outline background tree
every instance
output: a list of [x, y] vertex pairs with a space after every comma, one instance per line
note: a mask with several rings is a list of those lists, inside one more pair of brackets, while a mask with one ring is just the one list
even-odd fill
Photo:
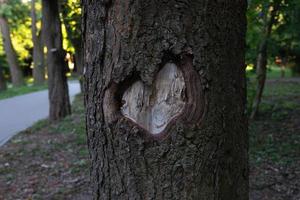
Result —
[[62, 46], [62, 35], [60, 17], [59, 19], [58, 0], [42, 0], [42, 9], [43, 17], [42, 21], [43, 25], [43, 31], [45, 31], [44, 37], [44, 41], [46, 45], [47, 49], [48, 82], [49, 94], [50, 105], [50, 109], [49, 120], [57, 120], [71, 113], [67, 81], [66, 72], [67, 68], [67, 64], [65, 60], [65, 52]]
[[6, 88], [7, 88], [5, 79], [2, 67], [0, 67], [0, 91], [6, 90]]
[[12, 15], [12, 11], [11, 11], [13, 4], [18, 2], [12, 1], [8, 2], [4, 0], [1, 0], [0, 3], [1, 8], [0, 13], [0, 25], [4, 47], [5, 52], [6, 54], [7, 62], [9, 65], [10, 72], [11, 74], [12, 82], [14, 86], [20, 86], [24, 84], [24, 80], [22, 71], [18, 63], [17, 55], [11, 41], [11, 35], [9, 26], [7, 18]]
[[35, 4], [35, 0], [31, 0], [31, 18], [32, 22], [31, 27], [32, 36], [33, 46], [33, 73], [34, 83], [37, 85], [43, 84], [45, 80], [45, 76], [44, 57], [44, 53], [43, 51], [42, 38], [40, 33], [39, 35], [36, 24], [37, 22], [37, 18]]
[[83, 86], [81, 77], [83, 72], [83, 56], [82, 47], [81, 42], [82, 44], [81, 31], [81, 15], [80, 0], [61, 0], [61, 11], [63, 19], [64, 24], [66, 29], [67, 35], [68, 40], [71, 42], [75, 50], [74, 56], [75, 60], [75, 68], [80, 78], [81, 89], [83, 92]]
[[286, 60], [286, 61], [291, 68], [294, 76], [300, 75], [300, 29], [295, 27], [300, 27], [300, 1], [294, 0], [289, 0], [291, 1], [286, 1], [285, 6], [281, 9], [283, 10], [282, 15], [282, 25], [278, 29], [277, 33], [279, 33], [275, 35], [275, 41], [278, 43], [277, 48], [281, 57]]
[[[115, 1], [97, 1], [83, 0], [84, 65], [86, 69], [85, 95], [88, 142], [92, 163], [92, 185], [95, 199], [225, 199], [236, 200], [248, 199], [247, 126], [245, 112], [245, 89], [244, 45], [246, 26], [246, 1], [241, 0], [228, 2], [212, 1], [157, 1], [153, 0]], [[162, 127], [166, 128], [160, 132], [155, 132]], [[168, 81], [174, 81], [171, 88]]]
[[272, 28], [273, 26], [276, 22], [278, 14], [281, 4], [282, 0], [275, 0], [272, 2], [264, 2], [262, 5], [262, 9], [261, 14], [263, 17], [263, 26], [262, 33], [260, 38], [261, 40], [259, 46], [258, 53], [256, 61], [257, 85], [255, 97], [253, 104], [251, 116], [250, 116], [252, 119], [257, 115], [263, 91], [266, 78], [267, 63], [268, 57], [268, 43], [270, 39], [271, 35]]

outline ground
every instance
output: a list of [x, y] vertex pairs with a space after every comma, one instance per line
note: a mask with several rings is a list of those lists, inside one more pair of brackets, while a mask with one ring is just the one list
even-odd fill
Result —
[[260, 117], [257, 120], [250, 122], [249, 132], [250, 136], [250, 194], [251, 200], [300, 200], [300, 79], [292, 78], [279, 80], [271, 80], [267, 82], [261, 107]]
[[[10, 142], [0, 148], [0, 200], [35, 199], [58, 199], [87, 200], [91, 199], [89, 188], [89, 163], [84, 130], [84, 110], [81, 96], [79, 96], [74, 103], [73, 115], [58, 123], [49, 123], [45, 120], [40, 122], [31, 128], [14, 137]], [[300, 200], [300, 97], [300, 79], [285, 78], [287, 79], [268, 80], [261, 108], [259, 119], [250, 122], [249, 132], [250, 136], [250, 200]], [[253, 92], [250, 86], [249, 95], [250, 102]]]
[[62, 122], [50, 124], [47, 120], [41, 121], [32, 127], [16, 136], [8, 143], [0, 148], [0, 200], [15, 200], [19, 199], [26, 200], [37, 199], [48, 200], [46, 199], [83, 200], [90, 199], [90, 192], [88, 187], [89, 177], [89, 173], [88, 152], [86, 148], [85, 130], [83, 121], [84, 115], [84, 109], [82, 103], [82, 97], [78, 96], [73, 105], [73, 115], [66, 118]]

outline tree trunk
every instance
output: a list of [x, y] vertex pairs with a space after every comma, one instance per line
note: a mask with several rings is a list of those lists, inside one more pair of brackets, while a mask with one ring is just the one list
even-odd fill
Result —
[[7, 62], [9, 66], [13, 86], [17, 87], [20, 86], [24, 85], [24, 80], [22, 71], [18, 63], [17, 56], [12, 44], [10, 33], [9, 25], [8, 24], [7, 19], [1, 16], [0, 19], [0, 25], [2, 36]]
[[284, 64], [280, 66], [281, 70], [281, 78], [284, 78], [285, 76], [285, 65]]
[[31, 16], [32, 22], [31, 29], [32, 33], [33, 49], [33, 65], [34, 63], [33, 70], [33, 74], [34, 82], [36, 85], [40, 85], [44, 83], [45, 81], [45, 74], [44, 59], [44, 55], [41, 37], [42, 36], [37, 34], [38, 30], [37, 32], [36, 22], [37, 23], [36, 17], [35, 4], [35, 0], [32, 0], [31, 3]]
[[141, 199], [153, 199], [174, 200], [178, 199], [229, 200], [248, 200], [248, 159], [247, 152], [248, 146], [247, 123], [245, 112], [246, 95], [244, 54], [245, 50], [246, 12], [247, 3], [243, 0], [231, 1], [190, 1], [186, 0], [176, 1], [135, 0], [99, 1], [83, 0], [83, 25], [85, 80], [86, 123], [87, 127], [88, 143], [92, 163], [91, 177], [94, 199]]
[[[72, 8], [68, 8], [68, 2], [67, 0], [63, 0], [62, 2], [61, 0], [62, 15], [68, 38], [72, 44], [75, 50], [75, 56], [74, 54], [75, 62], [75, 67], [77, 71], [76, 71], [79, 77], [80, 84], [81, 88], [82, 93], [83, 91], [83, 82], [82, 78], [83, 74], [83, 61], [82, 42], [80, 26], [75, 25], [72, 26], [72, 20], [68, 18], [69, 10]], [[77, 21], [76, 23], [77, 23], [81, 24]], [[75, 30], [74, 31], [74, 26], [75, 26]]]
[[81, 92], [84, 92], [83, 77], [82, 79], [83, 73], [83, 54], [81, 44], [80, 47], [75, 48], [75, 56], [74, 54], [75, 60], [75, 64], [77, 71], [77, 72], [79, 76], [79, 80], [80, 84]]
[[62, 47], [62, 36], [60, 19], [59, 17], [58, 4], [57, 0], [42, 0], [43, 26], [43, 31], [45, 31], [43, 34], [45, 43], [47, 48], [47, 55], [48, 77], [49, 96], [50, 106], [50, 110], [49, 119], [53, 121], [60, 119], [71, 113], [69, 97], [67, 81], [66, 73], [67, 69], [67, 64], [65, 60], [65, 52]]
[[6, 90], [7, 88], [5, 78], [4, 76], [2, 67], [0, 67], [0, 91]]
[[276, 16], [280, 6], [281, 1], [279, 0], [275, 0], [273, 4], [273, 8], [270, 15], [270, 19], [269, 20], [266, 18], [268, 21], [265, 22], [266, 26], [265, 25], [264, 30], [261, 43], [260, 42], [259, 52], [257, 58], [257, 65], [256, 63], [257, 69], [256, 68], [257, 76], [257, 84], [255, 97], [252, 106], [252, 111], [250, 117], [250, 119], [254, 119], [257, 115], [259, 110], [259, 107], [261, 100], [264, 88], [266, 78], [267, 66], [267, 62], [268, 56], [267, 52], [268, 46], [268, 40], [270, 39], [272, 28], [276, 21]]

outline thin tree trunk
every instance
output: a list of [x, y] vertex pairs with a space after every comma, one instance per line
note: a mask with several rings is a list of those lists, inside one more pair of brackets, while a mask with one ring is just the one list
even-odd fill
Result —
[[248, 146], [247, 123], [245, 112], [246, 95], [244, 57], [245, 50], [246, 12], [247, 4], [245, 0], [229, 1], [193, 1], [185, 0], [177, 1], [135, 0], [99, 1], [83, 0], [83, 27], [85, 82], [86, 121], [88, 142], [92, 165], [91, 177], [94, 199], [105, 199], [122, 200], [126, 199], [145, 200], [179, 200], [188, 199], [219, 200], [248, 200]]
[[252, 106], [252, 111], [250, 117], [250, 119], [254, 119], [257, 115], [259, 110], [259, 107], [261, 100], [264, 88], [266, 78], [267, 64], [268, 55], [267, 53], [268, 45], [268, 41], [270, 38], [272, 28], [276, 21], [276, 16], [280, 6], [281, 0], [276, 0], [278, 1], [274, 1], [273, 8], [270, 15], [270, 19], [266, 22], [266, 26], [264, 29], [262, 40], [260, 44], [259, 51], [257, 58], [256, 70], [257, 74], [257, 84], [255, 97]]
[[43, 48], [41, 39], [41, 35], [38, 35], [38, 33], [36, 25], [37, 22], [36, 17], [35, 4], [35, 0], [32, 0], [31, 3], [31, 16], [32, 22], [31, 27], [33, 46], [33, 65], [34, 63], [33, 70], [33, 74], [34, 82], [36, 85], [40, 85], [44, 83], [45, 81], [45, 76], [44, 57]]
[[[62, 7], [62, 14], [63, 20], [66, 30], [68, 39], [69, 39], [73, 46], [75, 50], [74, 59], [75, 57], [75, 67], [77, 71], [76, 71], [79, 77], [80, 84], [82, 93], [83, 91], [83, 83], [82, 79], [83, 73], [83, 58], [82, 45], [81, 30], [71, 30], [74, 29], [70, 23], [68, 19], [68, 12], [67, 5], [68, 1], [67, 0], [63, 0], [61, 3]], [[77, 28], [76, 25], [75, 28]]]
[[[72, 29], [71, 25], [66, 22], [66, 20], [64, 20], [65, 27], [66, 29], [67, 35], [75, 50], [75, 56], [74, 54], [75, 60], [75, 62], [78, 74], [81, 76], [82, 74], [82, 52], [81, 37], [79, 38], [75, 38], [71, 35], [73, 34], [71, 30]], [[65, 16], [63, 14], [63, 17], [67, 17]]]
[[283, 64], [280, 66], [281, 70], [281, 78], [284, 78], [285, 76], [285, 65]]
[[0, 67], [0, 91], [6, 90], [7, 88], [5, 78], [4, 76], [2, 67]]
[[60, 119], [71, 113], [69, 97], [67, 81], [66, 73], [67, 69], [67, 64], [65, 60], [65, 52], [62, 47], [62, 39], [61, 24], [59, 16], [58, 5], [57, 0], [42, 0], [43, 26], [43, 31], [45, 31], [43, 34], [45, 43], [47, 48], [48, 78], [50, 109], [49, 119], [53, 121]]
[[79, 77], [80, 86], [81, 90], [81, 92], [84, 92], [83, 81], [83, 54], [81, 44], [80, 47], [75, 48], [75, 56], [74, 54], [75, 60], [75, 65], [77, 69], [77, 73]]
[[9, 26], [7, 20], [3, 17], [1, 15], [0, 20], [0, 25], [2, 36], [7, 62], [9, 65], [10, 72], [12, 80], [12, 84], [16, 87], [24, 85], [24, 80], [22, 71], [18, 63], [17, 56], [14, 48], [13, 47], [11, 39]]

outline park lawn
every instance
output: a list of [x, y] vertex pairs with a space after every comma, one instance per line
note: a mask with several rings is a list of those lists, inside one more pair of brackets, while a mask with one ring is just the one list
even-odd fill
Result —
[[299, 188], [300, 184], [300, 78], [288, 78], [286, 79], [273, 79], [267, 81], [260, 109], [260, 114], [257, 120], [250, 122], [249, 131], [250, 146], [249, 150], [250, 172], [250, 200], [300, 200], [300, 192]]
[[9, 85], [7, 90], [3, 91], [0, 91], [0, 100], [12, 97], [29, 93], [38, 91], [48, 89], [47, 84], [39, 85], [27, 84], [27, 85], [19, 87], [11, 87], [11, 85]]
[[[270, 65], [268, 66], [267, 67], [267, 78], [270, 79], [274, 79], [281, 78], [281, 70], [279, 66], [275, 65]], [[246, 71], [247, 73], [247, 77], [251, 79], [255, 79], [256, 78], [256, 74], [254, 70], [250, 67], [247, 67]], [[285, 70], [285, 78], [291, 78], [292, 76], [292, 72], [291, 68], [287, 67]]]
[[[73, 114], [59, 122], [50, 124], [47, 120], [40, 121], [32, 127], [16, 136], [8, 143], [0, 148], [0, 199], [10, 200], [15, 199], [78, 199], [87, 200], [92, 199], [89, 184], [89, 159], [86, 141], [82, 96], [77, 96], [73, 105]], [[250, 200], [300, 200], [300, 193], [299, 189], [300, 179], [300, 79], [278, 79], [267, 81], [259, 119], [250, 122], [249, 135], [250, 191]]]
[[[26, 78], [26, 80], [24, 81], [27, 83], [23, 86], [17, 87], [13, 87], [11, 83], [8, 84], [8, 86], [7, 90], [1, 91], [0, 92], [0, 100], [17, 96], [30, 93], [39, 91], [43, 90], [48, 89], [48, 87], [47, 83], [40, 85], [34, 85], [33, 82], [33, 78]], [[76, 81], [79, 79], [78, 75], [75, 74], [67, 73], [68, 81]]]

